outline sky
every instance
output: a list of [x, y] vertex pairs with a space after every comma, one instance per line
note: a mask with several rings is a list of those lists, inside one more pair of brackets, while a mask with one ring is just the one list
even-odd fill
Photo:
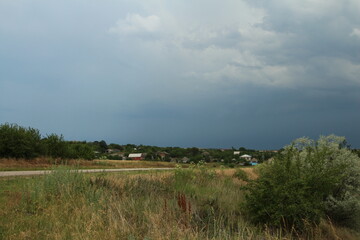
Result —
[[352, 147], [360, 148], [360, 1], [356, 0], [198, 0], [194, 1], [182, 0], [61, 0], [0, 0], [0, 123], [14, 123], [39, 129], [43, 135], [52, 133], [63, 134], [66, 140], [104, 140], [108, 143], [211, 148], [243, 147], [257, 149], [279, 149], [297, 138], [305, 136], [316, 139], [321, 135], [334, 134], [345, 137]]

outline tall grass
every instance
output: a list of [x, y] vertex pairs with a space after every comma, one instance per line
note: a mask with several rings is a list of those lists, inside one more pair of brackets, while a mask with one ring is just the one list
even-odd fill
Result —
[[92, 161], [80, 159], [65, 159], [46, 157], [39, 157], [30, 160], [28, 159], [2, 158], [0, 158], [0, 171], [8, 171], [31, 170], [35, 170], [50, 169], [56, 166], [64, 166], [76, 168], [100, 168], [104, 169], [111, 168], [162, 168], [175, 167], [175, 163], [168, 162], [152, 161], [144, 161], [122, 160], [92, 160]]
[[[123, 174], [101, 175], [90, 176], [79, 172], [73, 172], [68, 169], [59, 169], [53, 173], [40, 178], [26, 185], [26, 189], [13, 195], [7, 195], [8, 203], [17, 199], [11, 208], [1, 207], [0, 232], [0, 238], [7, 239], [279, 239], [283, 238], [296, 239], [303, 237], [275, 230], [250, 225], [243, 216], [241, 209], [243, 194], [241, 187], [244, 183], [235, 177], [208, 170], [201, 166], [189, 169], [178, 169], [174, 172], [127, 175]], [[314, 229], [313, 239], [335, 239], [334, 236], [356, 236], [348, 231], [341, 232], [324, 222], [318, 229]]]

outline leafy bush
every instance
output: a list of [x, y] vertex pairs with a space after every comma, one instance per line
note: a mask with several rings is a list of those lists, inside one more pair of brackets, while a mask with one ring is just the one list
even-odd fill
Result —
[[122, 156], [114, 155], [109, 155], [104, 157], [106, 158], [104, 159], [115, 160], [123, 160], [123, 157]]
[[42, 140], [44, 146], [45, 154], [46, 156], [57, 157], [65, 157], [68, 153], [68, 151], [66, 143], [62, 135], [59, 136], [55, 134], [49, 134], [51, 135], [47, 135], [47, 137]]
[[249, 178], [246, 172], [239, 168], [237, 169], [236, 170], [233, 176], [241, 180], [245, 181], [249, 181]]
[[230, 163], [226, 165], [229, 167], [232, 168], [236, 167], [235, 166], [235, 164], [234, 163]]
[[0, 157], [28, 158], [33, 158], [41, 155], [42, 151], [41, 140], [41, 136], [38, 129], [30, 128], [26, 128], [19, 126], [15, 124], [11, 124], [5, 123], [7, 124], [0, 125]]
[[354, 227], [359, 226], [360, 212], [360, 159], [344, 146], [345, 138], [331, 135], [320, 137], [317, 142], [307, 138], [297, 139], [269, 164], [259, 169], [259, 178], [248, 185], [245, 206], [252, 221], [259, 224], [266, 224], [273, 227], [294, 228], [304, 231], [307, 226], [319, 223], [321, 218], [328, 217], [335, 223], [349, 226], [349, 222]]
[[73, 143], [69, 142], [65, 142], [62, 135], [51, 134], [42, 139], [38, 129], [21, 127], [16, 124], [9, 124], [8, 123], [0, 125], [0, 157], [11, 158], [24, 158], [31, 159], [40, 156], [45, 156], [65, 158], [73, 158], [94, 159], [95, 156], [93, 148], [85, 142], [77, 142]]
[[93, 150], [90, 146], [85, 143], [68, 143], [68, 158], [80, 158], [89, 160], [94, 159], [95, 155], [94, 151]]

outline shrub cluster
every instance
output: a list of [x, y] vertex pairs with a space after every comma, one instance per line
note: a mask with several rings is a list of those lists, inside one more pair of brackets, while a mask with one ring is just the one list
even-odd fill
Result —
[[246, 172], [243, 170], [239, 168], [237, 169], [236, 170], [233, 176], [237, 178], [246, 182], [249, 181], [249, 178]]
[[358, 228], [360, 223], [360, 158], [344, 146], [345, 138], [331, 135], [321, 137], [316, 141], [306, 138], [297, 139], [289, 146], [285, 147], [284, 152], [268, 164], [261, 167], [259, 171], [259, 178], [248, 185], [245, 206], [252, 221], [258, 224], [265, 224], [269, 226], [300, 230], [305, 231], [308, 226], [319, 223], [322, 218], [328, 218], [337, 224]]
[[4, 124], [0, 126], [0, 156], [3, 157], [26, 158], [31, 158], [36, 157], [42, 154], [41, 136], [38, 130], [33, 128], [26, 128], [19, 126], [15, 124]]
[[71, 158], [94, 159], [94, 152], [91, 146], [85, 143], [77, 142], [66, 142], [62, 135], [50, 134], [43, 138], [38, 130], [30, 127], [28, 128], [23, 127], [16, 124], [10, 124], [7, 123], [0, 125], [0, 157], [5, 158], [24, 158], [29, 159], [41, 156], [44, 156], [58, 158]]

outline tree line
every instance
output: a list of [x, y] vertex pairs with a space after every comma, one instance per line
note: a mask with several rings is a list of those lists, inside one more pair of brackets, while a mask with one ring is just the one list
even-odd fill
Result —
[[[63, 135], [58, 135], [53, 133], [42, 136], [39, 130], [31, 127], [25, 127], [14, 124], [5, 123], [0, 126], [0, 158], [21, 158], [30, 159], [42, 156], [47, 157], [70, 159], [89, 159], [102, 158], [118, 160], [124, 159], [121, 156], [127, 156], [131, 153], [145, 153], [145, 160], [155, 161], [159, 160], [166, 161], [170, 161], [176, 159], [181, 162], [183, 158], [188, 158], [188, 162], [192, 162], [196, 163], [200, 161], [211, 162], [222, 162], [225, 164], [234, 164], [243, 161], [239, 155], [234, 155], [234, 151], [239, 151], [243, 154], [248, 154], [262, 162], [274, 157], [276, 153], [270, 151], [266, 152], [262, 152], [242, 147], [238, 149], [233, 148], [227, 149], [202, 149], [194, 147], [189, 148], [173, 147], [163, 147], [131, 144], [121, 145], [113, 143], [107, 144], [104, 140], [91, 142], [81, 141], [65, 141]], [[123, 154], [112, 154], [107, 150], [117, 150]], [[165, 156], [160, 157], [159, 153], [165, 154]]]
[[[96, 141], [91, 143], [102, 156], [106, 156], [108, 159], [121, 160], [122, 156], [115, 154], [103, 154], [109, 149], [120, 151], [123, 155], [127, 156], [131, 153], [145, 153], [145, 160], [157, 160], [170, 161], [176, 159], [180, 161], [184, 158], [187, 158], [189, 162], [198, 163], [199, 161], [212, 162], [221, 162], [225, 164], [231, 164], [244, 161], [240, 156], [246, 154], [248, 154], [255, 158], [260, 162], [263, 162], [273, 157], [277, 154], [277, 151], [260, 151], [249, 149], [242, 147], [238, 149], [233, 148], [225, 149], [217, 149], [215, 148], [209, 149], [193, 147], [188, 148], [176, 147], [165, 147], [131, 144], [121, 145], [112, 143], [107, 145], [105, 141]], [[241, 151], [240, 155], [234, 155], [234, 151]], [[165, 153], [165, 157], [160, 157], [158, 153]]]
[[21, 158], [30, 159], [43, 156], [56, 158], [87, 159], [89, 160], [95, 157], [93, 149], [90, 145], [85, 142], [65, 141], [63, 135], [51, 134], [42, 137], [39, 130], [31, 127], [24, 127], [14, 124], [5, 123], [5, 124], [0, 125], [0, 158]]

